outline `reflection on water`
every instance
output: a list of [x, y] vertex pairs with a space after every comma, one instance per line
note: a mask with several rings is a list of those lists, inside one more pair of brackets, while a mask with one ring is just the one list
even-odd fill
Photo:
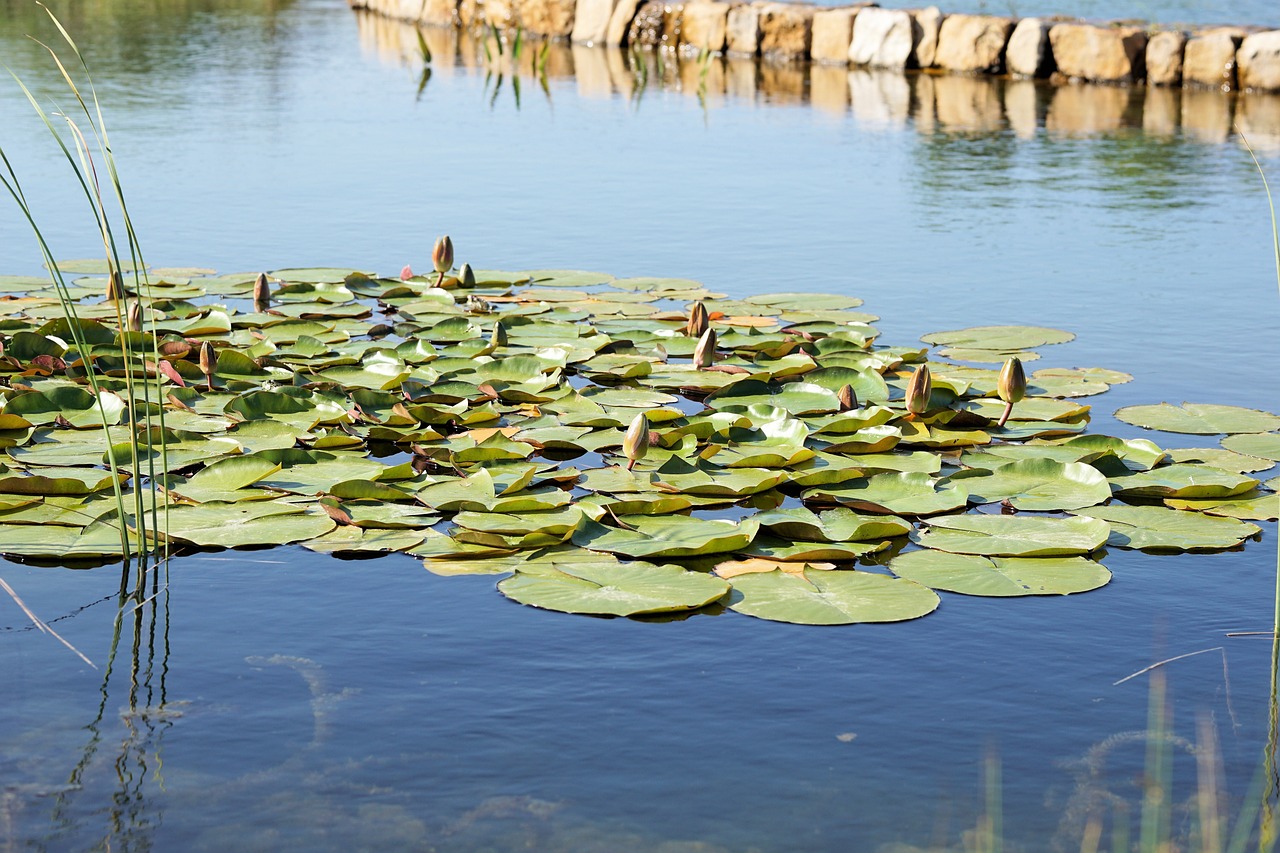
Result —
[[[1217, 145], [1231, 140], [1236, 126], [1259, 152], [1280, 152], [1280, 95], [1084, 84], [1054, 86], [1044, 82], [935, 74], [903, 74], [898, 72], [722, 57], [699, 57], [667, 51], [632, 50], [551, 43], [527, 44], [515, 62], [509, 48], [500, 54], [493, 38], [448, 28], [419, 28], [372, 13], [356, 12], [360, 44], [369, 53], [392, 64], [422, 68], [419, 32], [431, 50], [431, 73], [477, 72], [512, 78], [575, 78], [579, 95], [586, 97], [624, 96], [638, 102], [649, 89], [697, 97], [708, 110], [727, 99], [763, 105], [809, 104], [827, 113], [852, 116], [862, 127], [875, 128], [914, 127], [923, 133], [990, 134], [1010, 132], [1022, 140], [1038, 136], [1104, 136], [1146, 131]], [[546, 64], [539, 69], [539, 51], [546, 51]]]

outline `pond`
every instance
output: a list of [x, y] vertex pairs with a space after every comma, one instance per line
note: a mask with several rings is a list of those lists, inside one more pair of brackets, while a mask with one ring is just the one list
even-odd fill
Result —
[[[767, 622], [727, 611], [675, 621], [584, 618], [521, 607], [493, 592], [493, 577], [440, 577], [408, 555], [341, 561], [295, 547], [193, 554], [170, 564], [140, 606], [118, 606], [119, 567], [81, 571], [4, 562], [0, 577], [98, 668], [89, 668], [0, 597], [0, 840], [17, 849], [862, 850], [960, 849], [984, 814], [1000, 816], [1006, 850], [1080, 849], [1086, 804], [1113, 796], [1137, 817], [1142, 802], [1151, 676], [1115, 683], [1159, 660], [1210, 649], [1162, 667], [1174, 716], [1176, 831], [1190, 832], [1198, 719], [1217, 730], [1231, 815], [1247, 797], [1267, 741], [1271, 643], [1226, 633], [1269, 630], [1274, 603], [1276, 523], [1264, 521], [1261, 540], [1226, 553], [1162, 555], [1111, 549], [1109, 586], [1083, 595], [1005, 600], [951, 596], [926, 620], [824, 629]], [[83, 46], [104, 101], [136, 226], [151, 264], [237, 271], [334, 264], [394, 274], [406, 262], [427, 270], [435, 236], [451, 233], [461, 260], [494, 269], [599, 269], [618, 276], [686, 276], [733, 296], [808, 290], [861, 297], [887, 343], [907, 345], [936, 330], [1018, 322], [1072, 330], [1077, 340], [1045, 351], [1044, 364], [1122, 369], [1135, 379], [1092, 399], [1093, 431], [1180, 446], [1216, 446], [1217, 438], [1147, 433], [1110, 416], [1119, 407], [1169, 400], [1276, 409], [1279, 312], [1267, 203], [1250, 156], [1230, 133], [1232, 119], [1246, 127], [1272, 177], [1280, 172], [1278, 111], [1272, 99], [1180, 93], [1172, 107], [1146, 92], [911, 76], [844, 75], [718, 62], [708, 74], [649, 56], [644, 76], [604, 52], [556, 50], [546, 79], [498, 80], [437, 32], [427, 85], [413, 30], [357, 15], [333, 0], [53, 4]], [[102, 251], [68, 173], [15, 85], [0, 86], [0, 135], [56, 254], [87, 258]], [[0, 1], [0, 57], [41, 95], [63, 98], [55, 70], [24, 32], [54, 36], [36, 9]], [[0, 207], [0, 273], [40, 274], [37, 247], [13, 207]], [[1200, 13], [1170, 2], [1137, 15], [1183, 21]], [[1003, 783], [997, 810], [988, 784], [997, 766]]]

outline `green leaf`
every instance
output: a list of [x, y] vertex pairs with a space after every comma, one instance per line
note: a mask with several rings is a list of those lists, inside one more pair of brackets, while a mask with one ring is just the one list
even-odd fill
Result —
[[877, 540], [906, 535], [913, 529], [909, 523], [895, 516], [863, 515], [843, 507], [817, 513], [802, 507], [768, 511], [753, 517], [757, 523], [768, 528], [780, 537], [817, 542], [840, 542]]
[[962, 483], [937, 480], [922, 472], [878, 474], [867, 478], [858, 478], [839, 485], [818, 487], [804, 492], [802, 496], [805, 501], [837, 504], [866, 512], [920, 516], [949, 512], [967, 506], [968, 492]]
[[1110, 479], [1117, 496], [1128, 498], [1224, 498], [1244, 493], [1256, 487], [1260, 481], [1245, 476], [1202, 465], [1188, 464], [1173, 464]]
[[219, 547], [228, 548], [257, 545], [281, 545], [318, 537], [335, 527], [335, 522], [316, 507], [310, 510], [300, 506], [268, 501], [225, 503], [210, 502], [194, 506], [177, 506], [169, 509], [163, 533], [167, 538], [205, 547]]
[[1016, 509], [1030, 511], [1047, 511], [1077, 509], [1103, 503], [1111, 498], [1111, 489], [1106, 478], [1096, 469], [1086, 464], [1075, 462], [1064, 463], [1044, 458], [1032, 458], [1012, 462], [989, 472], [967, 471], [953, 475], [952, 482], [962, 483], [972, 499], [980, 504], [1008, 500]]
[[729, 591], [729, 584], [719, 578], [671, 566], [619, 562], [601, 556], [597, 562], [553, 563], [554, 571], [531, 573], [521, 571], [498, 583], [498, 590], [507, 597], [526, 605], [568, 613], [623, 616], [697, 609], [721, 598]]
[[1065, 343], [1074, 339], [1075, 335], [1069, 332], [1044, 327], [1022, 326], [983, 326], [951, 331], [931, 333], [920, 337], [923, 342], [938, 346], [948, 346], [962, 348], [1009, 351], [1028, 349], [1044, 345]]
[[1258, 434], [1240, 434], [1232, 435], [1222, 439], [1221, 443], [1224, 448], [1240, 453], [1252, 456], [1265, 458], [1273, 461], [1280, 462], [1280, 433], [1262, 433]]
[[702, 519], [683, 516], [654, 517], [650, 516], [624, 516], [617, 520], [631, 529], [612, 528], [590, 521], [573, 533], [573, 542], [581, 547], [639, 558], [685, 558], [740, 550], [750, 544], [759, 526], [751, 519], [738, 523], [717, 519]]
[[1039, 557], [1085, 555], [1101, 547], [1107, 540], [1110, 530], [1106, 522], [1090, 518], [1055, 518], [980, 514], [976, 515], [956, 515], [930, 519], [925, 530], [912, 535], [912, 540], [925, 547], [956, 553], [995, 556]]
[[730, 580], [733, 590], [729, 598], [729, 608], [744, 614], [773, 621], [810, 625], [837, 625], [863, 623], [905, 621], [927, 615], [937, 608], [940, 600], [933, 591], [912, 581], [869, 572], [851, 571], [822, 571], [810, 569], [799, 573], [777, 571], [736, 575]]
[[902, 554], [889, 563], [889, 569], [900, 577], [915, 581], [930, 588], [974, 596], [1005, 597], [1040, 595], [1065, 595], [1093, 590], [1107, 584], [1112, 575], [1104, 566], [1083, 557], [1059, 557], [1035, 558], [997, 557], [991, 558], [926, 549]]
[[1115, 412], [1115, 417], [1123, 422], [1149, 429], [1186, 434], [1219, 434], [1262, 433], [1280, 429], [1280, 417], [1269, 412], [1232, 406], [1188, 403], [1178, 406], [1167, 403], [1125, 407]]
[[1108, 541], [1110, 546], [1149, 550], [1198, 551], [1220, 550], [1237, 546], [1245, 539], [1259, 533], [1261, 529], [1256, 525], [1231, 518], [1217, 518], [1193, 512], [1154, 506], [1130, 506], [1116, 504], [1087, 509], [1073, 514], [1101, 519], [1109, 523], [1112, 531]]

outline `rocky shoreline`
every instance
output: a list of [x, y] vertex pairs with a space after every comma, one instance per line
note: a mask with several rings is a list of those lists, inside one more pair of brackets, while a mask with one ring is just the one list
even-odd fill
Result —
[[912, 10], [887, 9], [867, 4], [834, 8], [795, 3], [698, 0], [683, 4], [652, 0], [347, 0], [350, 5], [401, 20], [432, 26], [524, 31], [527, 35], [588, 45], [661, 47], [684, 51], [888, 70], [918, 69], [963, 74], [1077, 82], [1257, 92], [1280, 92], [1280, 31], [1243, 26], [1189, 30], [1141, 26], [1126, 22], [1098, 24], [1067, 20], [945, 13], [936, 7]]

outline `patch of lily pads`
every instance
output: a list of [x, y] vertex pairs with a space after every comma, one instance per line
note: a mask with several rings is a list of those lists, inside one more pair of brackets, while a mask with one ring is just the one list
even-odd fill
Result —
[[535, 608], [600, 616], [714, 613], [725, 609], [771, 621], [816, 625], [909, 621], [972, 597], [1072, 596], [1107, 585], [1106, 548], [1175, 552], [1238, 549], [1280, 514], [1279, 478], [1265, 476], [1280, 459], [1280, 416], [1265, 411], [1194, 403], [1127, 406], [1116, 417], [1143, 429], [1225, 437], [1219, 447], [1164, 449], [1150, 440], [1087, 434], [1093, 397], [1133, 377], [1104, 367], [1044, 367], [1026, 375], [1021, 366], [1073, 339], [1072, 333], [1043, 327], [986, 326], [927, 334], [921, 346], [886, 346], [858, 298], [833, 294], [759, 294], [736, 300], [691, 281], [560, 270], [504, 271], [455, 268], [448, 239], [438, 242], [430, 274], [387, 276], [339, 267], [221, 275], [194, 267], [113, 278], [101, 261], [62, 265], [82, 273], [61, 296], [75, 299], [77, 317], [69, 320], [53, 286], [38, 278], [0, 277], [5, 312], [0, 317], [0, 550], [12, 559], [79, 565], [120, 561], [161, 543], [173, 552], [291, 544], [341, 557], [405, 552], [438, 575], [493, 574], [504, 597]]

